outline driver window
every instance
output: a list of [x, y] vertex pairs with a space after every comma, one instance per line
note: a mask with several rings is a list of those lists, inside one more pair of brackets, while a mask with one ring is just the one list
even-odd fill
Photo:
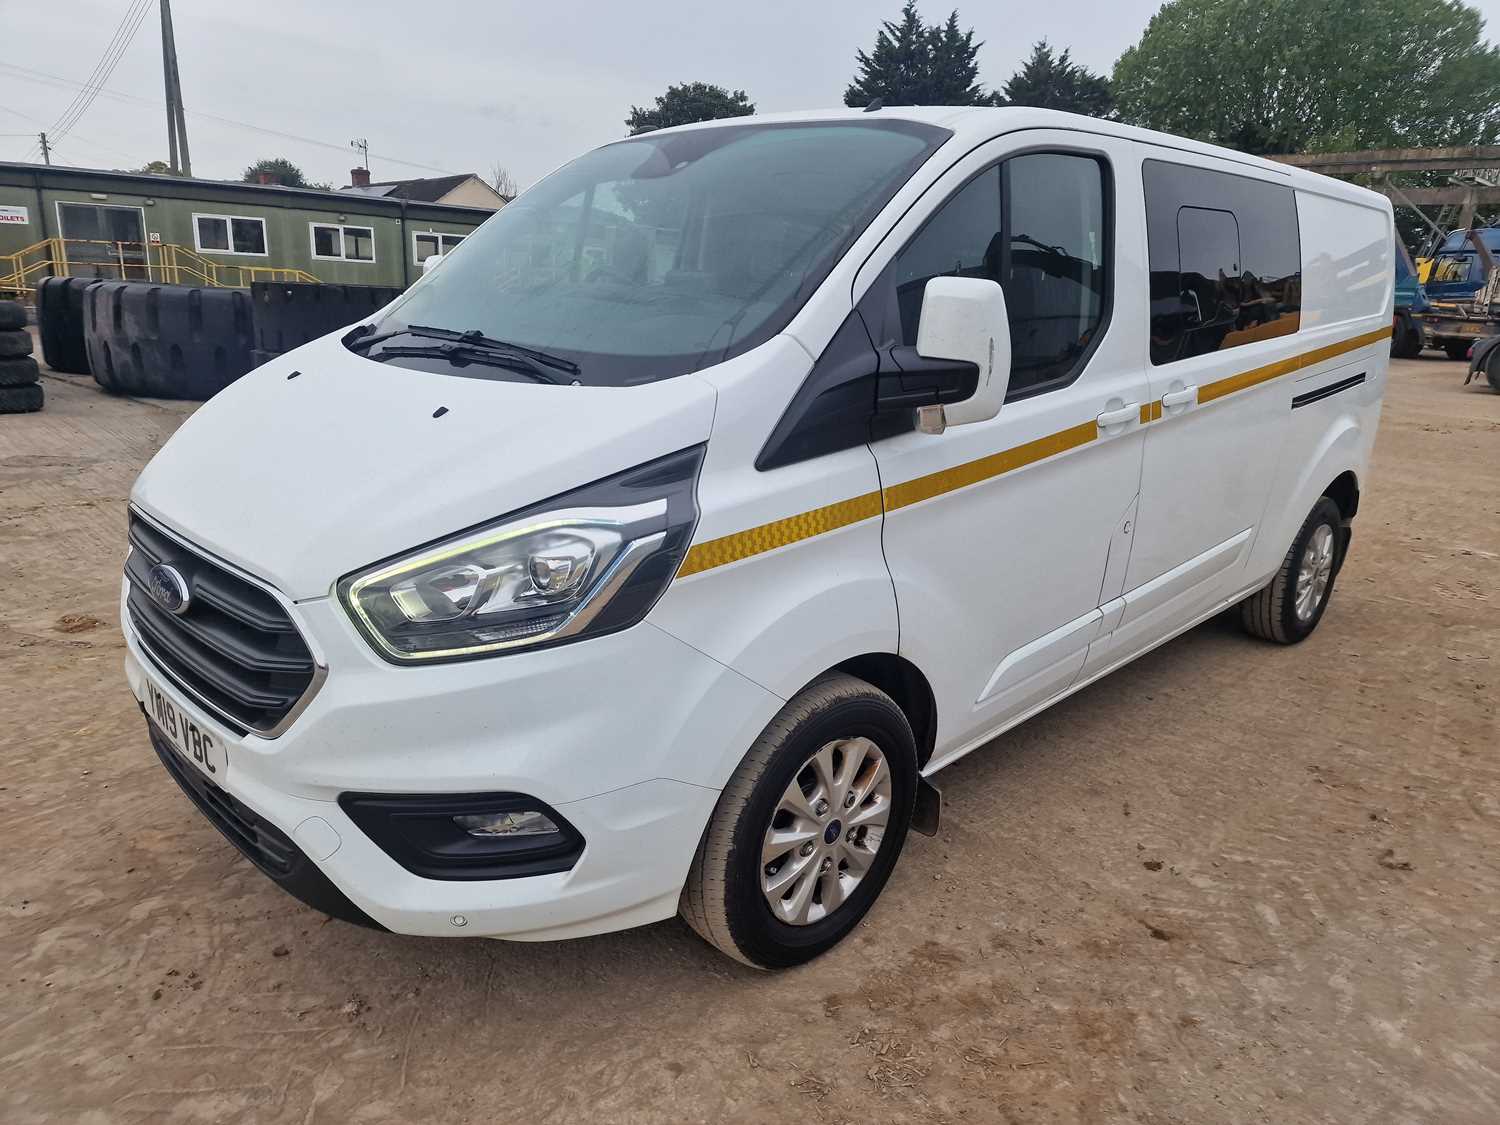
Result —
[[1001, 283], [1006, 296], [1013, 352], [1009, 397], [1017, 397], [1063, 385], [1077, 375], [1082, 360], [1102, 324], [1106, 299], [1104, 174], [1101, 162], [1093, 157], [1059, 153], [1027, 153], [987, 169], [966, 184], [938, 210], [896, 259], [895, 281], [903, 344], [916, 345], [925, 282], [936, 276], [982, 277]]

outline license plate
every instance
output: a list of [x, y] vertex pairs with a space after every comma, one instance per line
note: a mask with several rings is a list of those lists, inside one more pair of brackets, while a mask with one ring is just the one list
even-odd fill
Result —
[[1482, 331], [1483, 326], [1478, 324], [1464, 324], [1458, 326], [1458, 331], [1464, 335], [1480, 335]]
[[227, 770], [227, 752], [217, 736], [198, 724], [147, 676], [145, 680], [147, 712], [158, 729], [181, 756], [210, 778], [222, 781]]

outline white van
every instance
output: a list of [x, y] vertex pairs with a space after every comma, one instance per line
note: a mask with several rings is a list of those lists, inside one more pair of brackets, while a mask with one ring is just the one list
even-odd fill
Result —
[[1385, 384], [1393, 284], [1391, 207], [1377, 194], [1231, 151], [1071, 115], [1025, 109], [930, 108], [763, 116], [635, 135], [579, 157], [519, 197], [375, 319], [286, 354], [229, 387], [184, 424], [135, 484], [122, 606], [129, 677], [163, 764], [215, 826], [283, 887], [329, 914], [402, 933], [556, 940], [683, 916], [704, 938], [745, 963], [787, 967], [829, 949], [866, 914], [894, 867], [908, 830], [936, 827], [934, 773], [1023, 720], [1210, 616], [1237, 605], [1250, 634], [1287, 644], [1318, 625], [1350, 542]]

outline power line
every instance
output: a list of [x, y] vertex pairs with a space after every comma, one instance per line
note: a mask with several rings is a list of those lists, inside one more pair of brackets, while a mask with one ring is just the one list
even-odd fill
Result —
[[134, 0], [83, 89], [47, 131], [56, 139], [64, 137], [90, 107], [122, 58], [149, 10], [153, 0]]
[[[188, 110], [186, 114], [267, 135], [345, 153], [347, 146], [267, 128], [197, 110]], [[75, 87], [82, 85], [74, 80], [0, 61], [0, 68], [33, 79]], [[379, 153], [371, 153], [370, 158], [388, 163], [445, 174], [451, 174], [448, 170]], [[101, 89], [97, 93], [115, 100], [164, 109], [164, 103], [120, 92]]]
[[[137, 159], [136, 155], [75, 132], [71, 134], [73, 145], [68, 146], [73, 149], [77, 142], [82, 142], [85, 147], [111, 152], [133, 162]], [[7, 105], [0, 104], [0, 111], [40, 126], [45, 126], [45, 120], [21, 112]], [[37, 137], [35, 131], [22, 134], [0, 134], [0, 137]], [[34, 141], [26, 151], [30, 153], [37, 150], [38, 146]], [[55, 150], [56, 146], [49, 132], [49, 142]]]

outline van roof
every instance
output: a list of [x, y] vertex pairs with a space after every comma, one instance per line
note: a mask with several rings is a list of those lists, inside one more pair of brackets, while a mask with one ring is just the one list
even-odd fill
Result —
[[1055, 128], [1115, 136], [1241, 164], [1285, 179], [1291, 186], [1389, 209], [1386, 198], [1364, 188], [1266, 158], [1183, 137], [1063, 111], [1026, 107], [934, 106], [887, 106], [874, 111], [844, 108], [764, 114], [678, 126], [662, 132], [729, 126], [747, 123], [802, 123], [848, 121], [869, 121], [874, 118], [910, 120], [936, 125], [953, 132], [960, 144], [973, 144], [998, 134], [1032, 128]]

